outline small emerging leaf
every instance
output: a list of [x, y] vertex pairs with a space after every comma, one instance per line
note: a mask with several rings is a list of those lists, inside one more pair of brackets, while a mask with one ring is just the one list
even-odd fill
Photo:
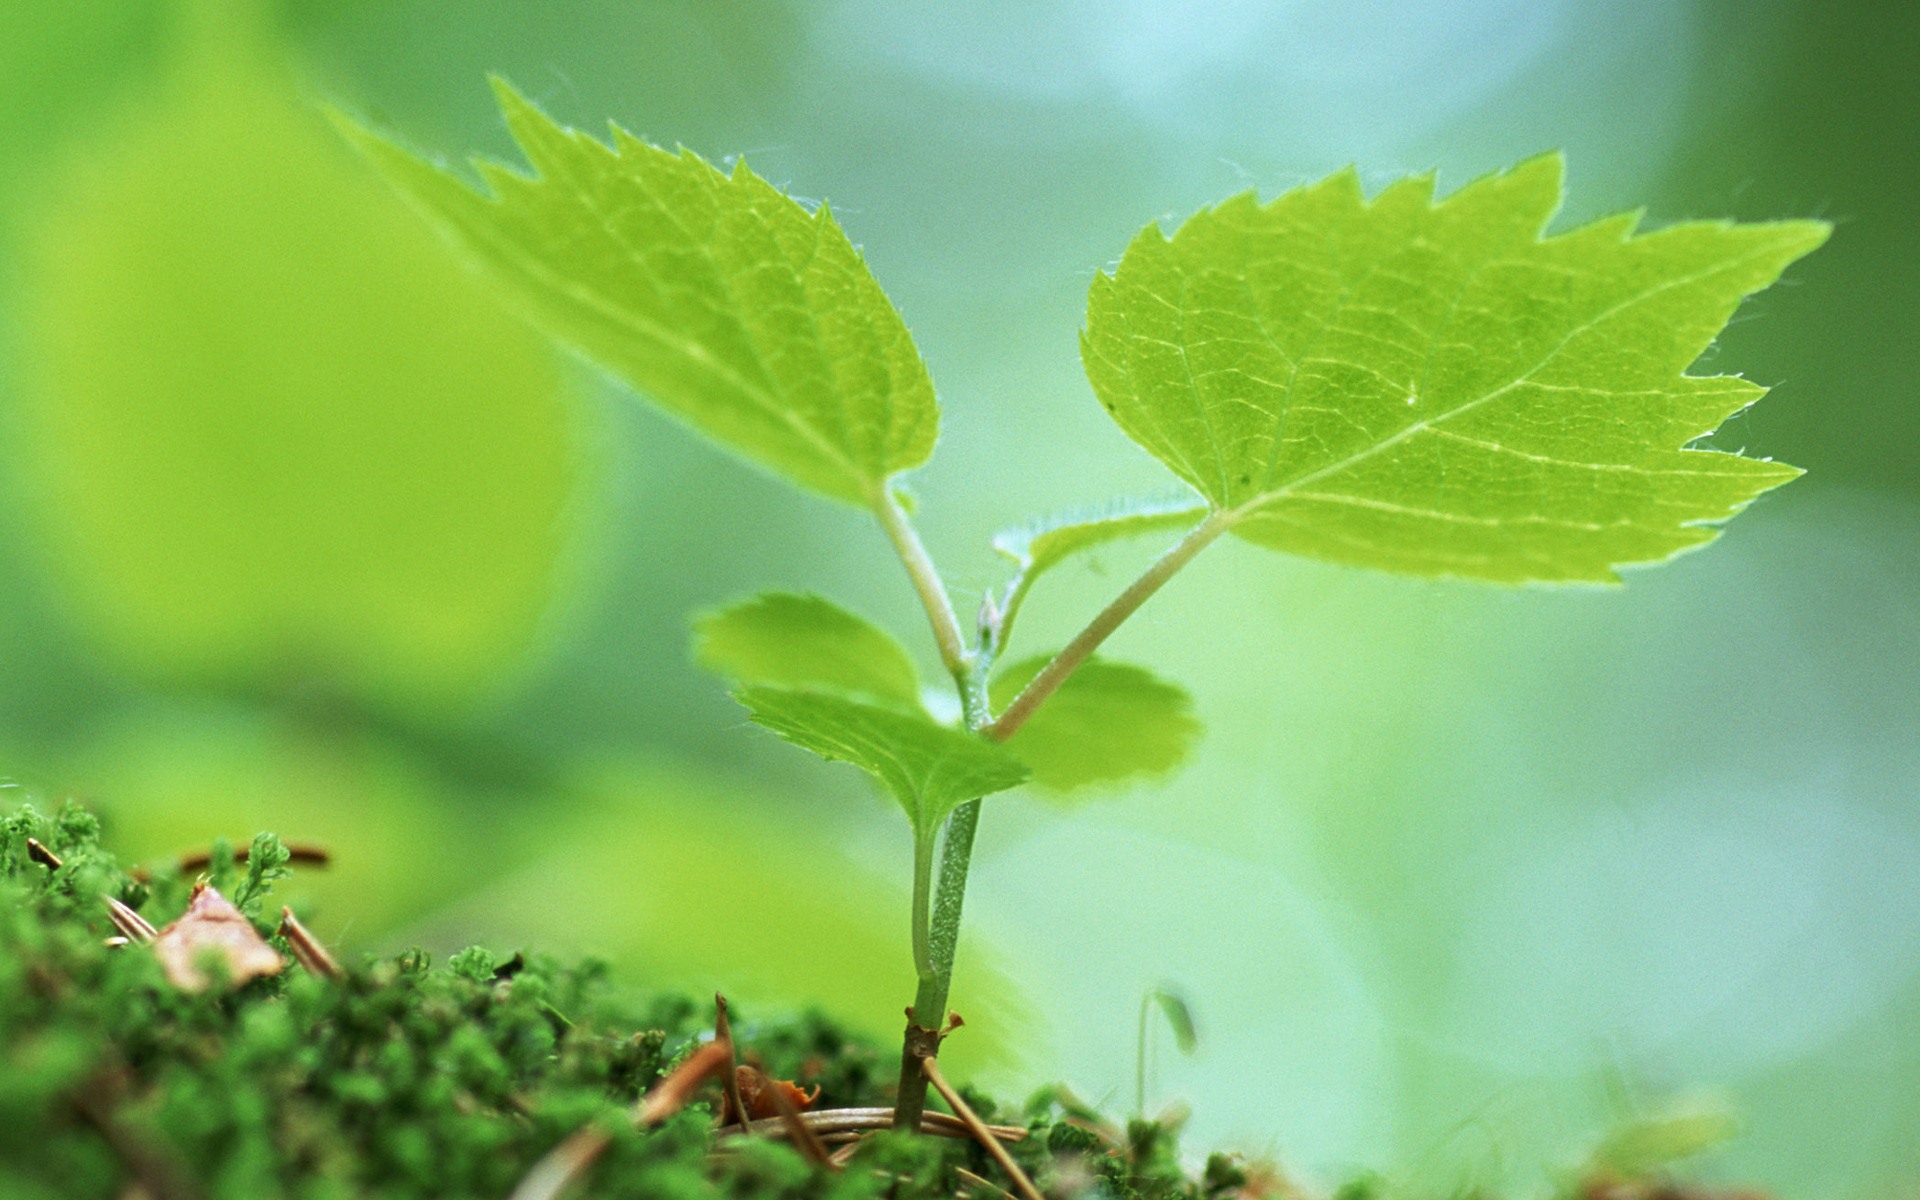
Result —
[[993, 548], [1019, 564], [1020, 571], [1008, 588], [1002, 606], [1000, 645], [1005, 646], [1013, 634], [1013, 623], [1036, 580], [1073, 556], [1112, 542], [1193, 527], [1206, 518], [1207, 503], [1194, 496], [1189, 495], [1151, 500], [1118, 500], [1101, 509], [1069, 514], [1007, 530], [993, 538]]
[[[1032, 769], [1034, 783], [1056, 791], [1068, 791], [1169, 772], [1184, 760], [1201, 731], [1186, 691], [1139, 666], [1094, 658], [1084, 662], [1005, 744]], [[991, 684], [990, 695], [995, 710], [1004, 709], [1049, 660], [1044, 654], [1005, 668]]]
[[1190, 1008], [1181, 994], [1167, 987], [1154, 987], [1147, 992], [1146, 1000], [1159, 1008], [1174, 1037], [1175, 1044], [1180, 1053], [1191, 1056], [1196, 1050], [1198, 1045], [1197, 1029]]
[[953, 808], [967, 801], [1020, 785], [1030, 772], [1008, 749], [964, 731], [938, 724], [930, 718], [831, 694], [769, 687], [748, 687], [737, 695], [755, 722], [789, 741], [832, 761], [847, 761], [873, 774], [905, 809], [918, 837], [929, 838]]
[[694, 623], [695, 657], [702, 666], [738, 684], [843, 692], [917, 710], [921, 690], [911, 657], [892, 635], [857, 615], [819, 596], [775, 592], [765, 593], [698, 617]]
[[1096, 393], [1123, 430], [1234, 519], [1238, 536], [1276, 549], [1395, 571], [1499, 580], [1613, 580], [1615, 565], [1662, 560], [1716, 536], [1709, 527], [1800, 472], [1786, 465], [1688, 447], [1765, 393], [1739, 377], [1685, 375], [1744, 299], [1827, 238], [1824, 222], [1689, 222], [1636, 236], [1637, 215], [1608, 218], [1547, 239], [1542, 233], [1561, 203], [1562, 160], [1554, 154], [1476, 181], [1436, 204], [1430, 176], [1401, 180], [1368, 201], [1351, 169], [1260, 204], [1249, 193], [1192, 217], [1170, 238], [1150, 226], [1092, 287], [1082, 354]]
[[1590, 1170], [1630, 1178], [1643, 1177], [1722, 1146], [1740, 1134], [1740, 1121], [1724, 1107], [1710, 1105], [1680, 1109], [1664, 1114], [1634, 1119], [1613, 1130], [1592, 1154]]
[[1118, 501], [1100, 510], [1068, 514], [999, 533], [993, 540], [994, 549], [1018, 563], [1027, 577], [1034, 577], [1073, 556], [1109, 542], [1164, 532], [1185, 530], [1203, 521], [1209, 508], [1204, 501], [1189, 495], [1168, 498]]
[[492, 194], [483, 195], [411, 153], [343, 118], [341, 128], [399, 188], [525, 301], [539, 321], [671, 412], [728, 448], [804, 486], [863, 507], [873, 503], [887, 477], [925, 462], [936, 439], [938, 414], [930, 378], [902, 320], [825, 206], [811, 212], [740, 164], [726, 175], [691, 152], [668, 153], [614, 126], [611, 146], [555, 123], [509, 85], [495, 82], [509, 128], [537, 174], [530, 177], [483, 160], [476, 164]]

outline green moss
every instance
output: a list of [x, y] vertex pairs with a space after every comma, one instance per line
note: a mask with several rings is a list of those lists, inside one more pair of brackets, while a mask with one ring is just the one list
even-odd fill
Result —
[[[953, 1197], [963, 1186], [958, 1168], [998, 1181], [1004, 1177], [971, 1141], [876, 1135], [842, 1173], [819, 1171], [780, 1141], [713, 1138], [711, 1093], [655, 1130], [635, 1130], [628, 1115], [635, 1101], [711, 1030], [711, 1007], [678, 995], [632, 996], [610, 986], [603, 965], [467, 949], [438, 967], [422, 951], [350, 965], [337, 982], [290, 967], [280, 975], [195, 995], [170, 986], [151, 952], [105, 944], [114, 933], [102, 897], [112, 895], [161, 926], [184, 910], [192, 881], [171, 870], [136, 876], [101, 848], [98, 821], [73, 804], [49, 816], [26, 807], [0, 818], [0, 1196], [110, 1199], [137, 1181], [154, 1194], [241, 1200], [506, 1196], [544, 1153], [588, 1122], [610, 1131], [613, 1143], [580, 1194], [601, 1197]], [[1194, 1181], [1180, 1170], [1171, 1129], [1140, 1122], [1118, 1133], [1055, 1091], [1017, 1109], [968, 1093], [984, 1112], [1034, 1130], [1015, 1155], [1050, 1190], [1143, 1198], [1222, 1196], [1245, 1180], [1223, 1160]], [[889, 1105], [894, 1057], [814, 1015], [759, 1022], [734, 1015], [738, 1042], [773, 1074], [821, 1087], [818, 1107]], [[289, 872], [285, 848], [263, 835], [240, 862], [231, 845], [216, 846], [205, 874], [269, 935], [270, 888]], [[56, 870], [28, 849], [32, 837], [61, 862]]]

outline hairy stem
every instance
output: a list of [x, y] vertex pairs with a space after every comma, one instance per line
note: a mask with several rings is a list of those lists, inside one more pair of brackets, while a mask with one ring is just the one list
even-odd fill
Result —
[[[949, 818], [943, 843], [940, 876], [932, 908], [929, 951], [935, 974], [943, 979], [950, 980], [958, 942], [966, 885], [981, 804], [978, 799], [960, 805]], [[937, 1006], [941, 1012], [926, 1014], [936, 1021], [945, 1016], [944, 988]]]
[[912, 909], [912, 946], [916, 972], [923, 985], [935, 972], [929, 919], [934, 850], [936, 832], [915, 827], [914, 836], [914, 859]]
[[[913, 945], [918, 987], [904, 1037], [895, 1129], [919, 1129], [928, 1083], [919, 1061], [937, 1052], [944, 1020], [979, 804], [977, 798], [959, 806], [946, 821], [937, 891], [932, 881], [934, 835], [916, 830], [913, 906]], [[991, 657], [968, 649], [942, 579], [902, 508], [889, 489], [875, 500], [874, 508], [925, 606], [942, 659], [954, 678], [969, 729], [982, 729], [990, 718], [985, 677]]]
[[874, 510], [902, 562], [927, 613], [943, 663], [965, 690], [964, 679], [971, 666], [971, 656], [943, 581], [909, 519], [888, 485], [884, 485], [874, 501]]
[[1231, 525], [1234, 517], [1228, 512], [1216, 511], [1166, 552], [1080, 631], [1029, 683], [1001, 715], [981, 731], [992, 740], [1003, 741], [1012, 736], [1060, 686], [1140, 606]]
[[942, 847], [940, 876], [931, 911], [928, 952], [932, 970], [923, 970], [904, 1036], [894, 1129], [919, 1129], [928, 1083], [919, 1062], [936, 1055], [943, 1032], [971, 855], [981, 802], [977, 799], [958, 806], [948, 820]]
[[[925, 956], [916, 940], [916, 959], [922, 964], [916, 998], [905, 1031], [894, 1128], [916, 1130], [923, 1114], [928, 1083], [921, 1062], [936, 1056], [941, 1041], [980, 801], [974, 800], [957, 807], [947, 821], [941, 852], [941, 870], [929, 914], [924, 911], [923, 870], [916, 870], [916, 939], [925, 928]], [[1234, 514], [1216, 511], [1163, 555], [1111, 603], [1036, 676], [998, 720], [991, 720], [986, 697], [988, 653], [966, 654], [949, 663], [958, 684], [969, 727], [994, 740], [1008, 739], [1101, 643], [1162, 586], [1231, 525]], [[900, 513], [899, 527], [909, 539], [912, 533]], [[903, 561], [914, 561], [906, 548], [901, 549]], [[927, 575], [938, 583], [929, 563]]]

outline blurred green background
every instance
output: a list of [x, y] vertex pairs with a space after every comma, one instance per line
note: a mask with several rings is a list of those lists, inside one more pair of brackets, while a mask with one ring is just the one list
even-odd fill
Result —
[[[1556, 145], [1571, 156], [1569, 220], [1645, 204], [1652, 218], [1827, 216], [1834, 241], [1737, 317], [1710, 364], [1780, 386], [1714, 440], [1809, 468], [1707, 550], [1608, 591], [1511, 591], [1374, 576], [1228, 548], [1206, 558], [1122, 633], [1114, 648], [1190, 685], [1211, 731], [1195, 764], [1176, 779], [1067, 811], [1012, 793], [987, 805], [956, 1004], [970, 1020], [953, 1053], [981, 1081], [1017, 1090], [1057, 1077], [1118, 1108], [1130, 1103], [1139, 997], [1160, 982], [1188, 995], [1202, 1030], [1197, 1056], [1159, 1055], [1151, 1096], [1191, 1103], [1194, 1144], [1267, 1152], [1321, 1183], [1366, 1165], [1428, 1184], [1538, 1186], [1608, 1126], [1709, 1090], [1737, 1109], [1747, 1132], [1705, 1170], [1804, 1197], [1909, 1196], [1920, 1183], [1920, 413], [1919, 6], [1751, 0], [1621, 5], [1594, 0], [1215, 0], [898, 5], [884, 0], [356, 0], [65, 0], [0, 6], [0, 773], [14, 797], [83, 796], [106, 812], [124, 851], [156, 857], [262, 827], [333, 846], [339, 866], [301, 879], [323, 935], [352, 948], [531, 944], [611, 954], [629, 983], [726, 989], [756, 1007], [814, 1001], [887, 1035], [909, 995], [905, 825], [848, 773], [774, 744], [686, 661], [686, 614], [761, 586], [819, 590], [921, 637], [911, 594], [873, 528], [724, 459], [522, 328], [336, 140], [315, 104], [337, 102], [448, 158], [510, 152], [482, 75], [500, 71], [563, 119], [733, 156], [805, 197], [828, 197], [916, 331], [946, 405], [942, 452], [916, 480], [924, 532], [965, 604], [1000, 577], [989, 535], [1033, 513], [1164, 487], [1165, 475], [1092, 404], [1074, 349], [1086, 284], [1139, 227], [1253, 186], [1266, 195], [1351, 161], [1374, 183], [1437, 165], [1444, 187]], [[1043, 590], [1024, 627], [1030, 650], [1064, 637], [1144, 560], [1148, 547], [1115, 551]]]

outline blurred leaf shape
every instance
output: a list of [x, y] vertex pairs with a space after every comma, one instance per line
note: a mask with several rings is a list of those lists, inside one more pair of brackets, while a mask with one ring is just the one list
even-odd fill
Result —
[[817, 595], [767, 592], [701, 615], [694, 621], [694, 655], [701, 666], [740, 685], [759, 685], [840, 692], [917, 711], [920, 707], [920, 687], [915, 667], [907, 651], [890, 633], [842, 607]]
[[1735, 1139], [1741, 1132], [1741, 1121], [1724, 1103], [1698, 1102], [1661, 1113], [1633, 1118], [1613, 1129], [1594, 1150], [1587, 1165], [1587, 1172], [1605, 1177], [1640, 1178], [1659, 1173], [1674, 1164], [1718, 1148]]
[[1783, 464], [1688, 447], [1766, 391], [1738, 377], [1685, 375], [1742, 302], [1829, 235], [1825, 222], [1686, 222], [1636, 236], [1637, 213], [1607, 218], [1547, 239], [1542, 234], [1561, 203], [1563, 161], [1552, 154], [1475, 181], [1436, 204], [1431, 176], [1402, 179], [1367, 201], [1351, 168], [1262, 204], [1246, 193], [1189, 219], [1169, 238], [1150, 225], [1091, 290], [1082, 356], [1098, 397], [1123, 430], [1225, 513], [1239, 537], [1276, 549], [1393, 571], [1497, 580], [1616, 580], [1615, 565], [1657, 561], [1712, 539], [1716, 523], [1800, 472]]
[[[1187, 691], [1142, 667], [1095, 657], [1082, 664], [1005, 744], [1031, 769], [1034, 784], [1058, 792], [1068, 792], [1168, 773], [1185, 760], [1202, 731]], [[990, 696], [995, 710], [1003, 710], [1052, 658], [1043, 654], [1004, 668], [991, 683]]]
[[0, 217], [19, 195], [30, 191], [60, 140], [77, 124], [96, 113], [130, 77], [150, 67], [156, 28], [164, 23], [163, 5], [127, 4], [119, 0], [65, 0], [58, 4], [0, 4]]
[[171, 863], [224, 837], [244, 847], [250, 834], [266, 830], [331, 851], [327, 867], [300, 865], [276, 895], [314, 902], [323, 939], [349, 924], [361, 945], [472, 887], [476, 861], [501, 870], [531, 852], [508, 813], [535, 807], [514, 793], [509, 800], [451, 780], [441, 765], [415, 746], [362, 728], [308, 722], [253, 705], [199, 700], [121, 708], [94, 722], [86, 736], [51, 754], [0, 746], [0, 756], [44, 781], [49, 793], [96, 797], [117, 853], [149, 865]]
[[865, 508], [879, 502], [886, 478], [925, 462], [937, 437], [938, 411], [930, 379], [906, 326], [824, 204], [811, 212], [739, 163], [726, 175], [689, 151], [665, 152], [613, 125], [611, 146], [555, 123], [510, 86], [496, 79], [496, 92], [508, 126], [537, 174], [533, 178], [484, 160], [475, 164], [492, 194], [487, 195], [343, 117], [339, 125], [394, 184], [525, 302], [540, 321], [673, 414], [736, 453], [800, 485]]
[[826, 759], [851, 763], [873, 775], [906, 811], [918, 841], [929, 847], [940, 822], [959, 804], [1017, 786], [1027, 779], [1030, 771], [1006, 748], [963, 730], [941, 725], [925, 714], [908, 713], [834, 694], [767, 687], [748, 687], [737, 695], [756, 723], [785, 739]]
[[32, 229], [23, 322], [21, 418], [35, 509], [51, 560], [88, 634], [137, 672], [164, 680], [252, 687], [311, 676], [363, 702], [414, 712], [460, 707], [490, 685], [529, 643], [565, 539], [561, 517], [575, 471], [558, 364], [544, 343], [455, 265], [407, 213], [356, 167], [241, 22], [199, 21], [165, 84], [92, 142]]
[[1198, 1048], [1198, 1033], [1189, 1005], [1180, 993], [1167, 985], [1149, 988], [1143, 997], [1143, 1020], [1148, 1006], [1157, 1006], [1173, 1036], [1176, 1047], [1182, 1055], [1192, 1055]]

